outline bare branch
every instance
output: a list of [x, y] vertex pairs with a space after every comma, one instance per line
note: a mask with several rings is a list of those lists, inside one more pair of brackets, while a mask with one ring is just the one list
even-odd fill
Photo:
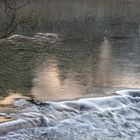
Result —
[[21, 16], [21, 15], [19, 16], [20, 11], [27, 6], [28, 6], [29, 3], [30, 5], [30, 0], [28, 0], [25, 2], [19, 5], [18, 5], [17, 1], [18, 2], [17, 0], [12, 1], [12, 5], [11, 2], [10, 4], [8, 0], [3, 0], [4, 8], [4, 12], [5, 16], [4, 16], [7, 23], [2, 26], [0, 30], [0, 39], [3, 38], [4, 38], [10, 35], [17, 27], [17, 26], [28, 23], [29, 22], [31, 22], [31, 19], [33, 12], [32, 10], [29, 12], [27, 16]]

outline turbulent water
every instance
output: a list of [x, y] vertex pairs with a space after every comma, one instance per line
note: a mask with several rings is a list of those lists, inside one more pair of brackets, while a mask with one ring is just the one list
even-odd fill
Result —
[[[79, 99], [71, 100], [66, 100], [66, 96], [61, 95], [60, 94], [61, 99], [65, 98], [65, 101], [55, 101], [57, 102], [49, 101], [45, 102], [37, 101], [37, 99], [43, 100], [44, 96], [39, 96], [41, 92], [46, 90], [43, 85], [47, 82], [47, 86], [52, 84], [55, 84], [51, 87], [50, 85], [50, 91], [46, 93], [52, 93], [51, 88], [53, 91], [53, 86], [57, 88], [64, 85], [58, 79], [56, 66], [51, 66], [51, 69], [48, 71], [43, 69], [36, 77], [34, 83], [36, 86], [32, 89], [33, 95], [29, 97], [21, 95], [17, 93], [12, 94], [0, 101], [1, 107], [3, 104], [4, 108], [9, 105], [13, 110], [1, 112], [0, 116], [6, 119], [6, 123], [0, 123], [0, 139], [3, 140], [30, 139], [45, 140], [43, 139], [51, 140], [55, 139], [60, 140], [114, 140], [126, 139], [135, 140], [139, 139], [140, 127], [140, 90], [124, 90], [111, 93], [113, 96], [93, 98], [92, 95], [88, 98], [79, 96], [80, 93], [77, 92], [80, 87], [72, 93], [67, 95], [67, 96], [77, 94], [79, 94], [74, 97], [80, 97]], [[38, 33], [33, 36], [15, 35], [8, 38], [0, 40], [1, 45], [5, 43], [9, 46], [14, 45], [12, 46], [16, 47], [11, 49], [30, 49], [29, 44], [34, 47], [40, 51], [42, 49], [48, 51], [49, 49], [53, 50], [58, 49], [61, 51], [61, 45], [63, 46], [62, 40], [62, 36], [54, 33]], [[94, 81], [97, 85], [103, 83], [107, 83], [106, 78], [109, 78], [107, 74], [108, 68], [113, 63], [111, 52], [112, 54], [112, 45], [115, 43], [110, 41], [105, 35], [102, 42], [99, 54], [99, 63], [97, 67], [97, 77], [96, 81]], [[126, 82], [126, 85], [130, 85], [127, 80], [120, 83], [122, 77], [119, 77], [119, 81], [116, 81], [116, 78], [113, 79], [114, 83], [111, 83], [111, 85], [116, 85], [116, 83], [121, 85]], [[137, 77], [132, 79], [136, 87], [139, 87], [139, 77]], [[137, 73], [132, 73], [135, 75], [139, 74], [139, 70]], [[106, 92], [106, 96], [107, 95], [111, 94]], [[102, 94], [99, 90], [98, 93]], [[14, 106], [10, 106], [13, 104], [14, 102]], [[43, 54], [42, 50], [40, 53]], [[75, 89], [71, 86], [70, 88]]]
[[[140, 0], [48, 0], [31, 0], [29, 4], [25, 5], [22, 9], [16, 11], [18, 16], [14, 19], [20, 20], [28, 16], [30, 20], [26, 24], [18, 25], [16, 29], [12, 35], [5, 39], [0, 39], [0, 130], [0, 139], [6, 140], [35, 139], [42, 140], [46, 139], [51, 140], [121, 140], [139, 140], [140, 116], [140, 84], [140, 14], [139, 10], [140, 4]], [[1, 28], [7, 23], [10, 15], [5, 12], [3, 5], [0, 1], [0, 14], [1, 12], [0, 23]], [[24, 0], [17, 3], [23, 5]], [[14, 4], [13, 0], [9, 1]], [[123, 91], [115, 92], [119, 90]]]
[[17, 139], [22, 140], [23, 139], [51, 140], [55, 139], [60, 140], [118, 140], [122, 139], [133, 140], [138, 140], [140, 137], [139, 133], [140, 123], [140, 90], [124, 90], [122, 91], [117, 91], [117, 95], [108, 97], [92, 98], [84, 98], [70, 101], [50, 102], [43, 103], [32, 100], [29, 101], [24, 99], [17, 100], [14, 104], [20, 108], [15, 114], [11, 114], [15, 120], [0, 124], [0, 131], [1, 135], [0, 140], [13, 140]]

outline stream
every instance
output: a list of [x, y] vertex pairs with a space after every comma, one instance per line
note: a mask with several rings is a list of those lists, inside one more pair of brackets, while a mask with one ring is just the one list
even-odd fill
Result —
[[[140, 14], [139, 10], [140, 0], [105, 0], [43, 0], [39, 1], [35, 0], [25, 7], [19, 12], [25, 18], [32, 9], [34, 13], [30, 15], [31, 23], [22, 26], [18, 25], [15, 31], [10, 35], [4, 39], [0, 39], [0, 140], [23, 140], [27, 139], [40, 140], [93, 140], [136, 140], [140, 139], [139, 133], [140, 123], [140, 70]], [[0, 1], [0, 12], [3, 9]]]

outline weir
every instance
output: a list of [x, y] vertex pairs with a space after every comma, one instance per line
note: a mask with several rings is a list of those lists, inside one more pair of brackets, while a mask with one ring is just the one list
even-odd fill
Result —
[[[16, 106], [20, 106], [20, 108], [14, 116], [13, 114], [13, 119], [16, 119], [15, 120], [3, 123], [0, 124], [0, 135], [2, 136], [8, 133], [10, 135], [9, 131], [10, 132], [19, 133], [15, 131], [22, 129], [26, 131], [28, 131], [28, 129], [33, 129], [35, 128], [39, 130], [43, 127], [48, 130], [48, 129], [52, 129], [56, 127], [56, 126], [61, 128], [66, 127], [71, 128], [72, 125], [77, 126], [81, 125], [81, 129], [85, 123], [91, 119], [93, 121], [89, 122], [94, 125], [98, 123], [98, 118], [99, 120], [101, 116], [106, 118], [106, 117], [105, 113], [109, 115], [109, 117], [107, 121], [108, 123], [112, 123], [112, 119], [115, 119], [119, 114], [123, 117], [131, 120], [138, 121], [138, 115], [136, 115], [135, 117], [135, 112], [136, 110], [139, 115], [139, 108], [134, 108], [134, 106], [139, 106], [140, 98], [140, 90], [124, 90], [120, 91], [116, 91], [121, 95], [112, 96], [108, 97], [90, 98], [86, 98], [70, 101], [48, 102], [41, 103], [43, 102], [35, 101], [27, 101], [21, 99], [16, 102]], [[102, 129], [99, 127], [95, 128], [98, 129]], [[117, 122], [121, 124], [123, 122]], [[22, 104], [23, 100], [25, 102]], [[77, 123], [77, 119], [79, 120]], [[110, 115], [108, 113], [110, 112]], [[87, 118], [84, 117], [87, 116]], [[120, 114], [117, 113], [122, 113]]]

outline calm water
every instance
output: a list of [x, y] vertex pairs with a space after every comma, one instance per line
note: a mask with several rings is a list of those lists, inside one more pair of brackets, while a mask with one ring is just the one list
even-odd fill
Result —
[[[53, 32], [61, 35], [62, 41], [52, 47], [27, 43], [14, 45], [2, 44], [0, 46], [0, 95], [2, 99], [10, 95], [9, 104], [11, 103], [11, 97], [23, 95], [24, 96], [32, 96], [36, 99], [41, 100], [60, 100], [77, 98], [85, 96], [104, 96], [112, 94], [115, 91], [119, 89], [134, 88], [140, 88], [140, 46], [139, 48], [140, 41], [140, 27], [139, 29], [140, 17], [139, 8], [140, 2], [136, 0], [132, 3], [132, 1], [122, 0], [118, 1], [114, 0], [101, 1], [91, 0], [77, 0], [73, 1], [67, 0], [55, 1], [46, 0], [48, 1], [34, 1], [34, 4], [30, 5], [33, 9], [34, 13], [33, 15], [37, 21], [35, 25], [19, 26], [14, 34], [23, 34], [27, 36], [31, 36], [38, 32]], [[26, 14], [29, 10], [25, 10], [22, 14]]]

